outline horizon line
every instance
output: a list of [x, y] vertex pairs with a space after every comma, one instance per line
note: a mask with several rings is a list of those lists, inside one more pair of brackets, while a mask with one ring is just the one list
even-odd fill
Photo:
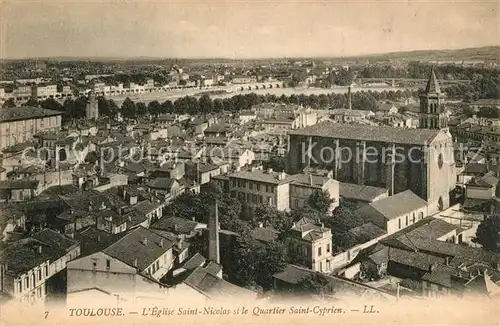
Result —
[[249, 57], [239, 57], [234, 58], [221, 56], [222, 57], [212, 56], [195, 56], [177, 57], [173, 56], [169, 57], [140, 55], [142, 56], [77, 56], [69, 55], [47, 56], [8, 57], [6, 58], [0, 57], [0, 61], [33, 60], [47, 60], [60, 58], [61, 59], [71, 59], [84, 60], [88, 59], [93, 60], [132, 60], [136, 59], [149, 60], [226, 60], [230, 61], [247, 60], [268, 60], [291, 59], [316, 58], [321, 59], [345, 59], [349, 58], [378, 56], [418, 52], [456, 51], [489, 48], [500, 48], [500, 44], [494, 45], [490, 45], [455, 48], [444, 48], [404, 50], [405, 51], [378, 52], [341, 55], [320, 55], [298, 56], [281, 56]]

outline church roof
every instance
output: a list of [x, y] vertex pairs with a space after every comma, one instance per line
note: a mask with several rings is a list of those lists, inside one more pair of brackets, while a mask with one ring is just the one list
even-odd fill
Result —
[[415, 129], [395, 128], [388, 126], [374, 126], [355, 124], [349, 124], [337, 123], [329, 121], [325, 121], [311, 126], [291, 131], [290, 135], [314, 136], [335, 138], [340, 139], [345, 139], [362, 140], [376, 142], [386, 142], [400, 144], [421, 145], [428, 144], [434, 140], [441, 131], [438, 129]]
[[430, 76], [426, 86], [425, 91], [427, 93], [441, 93], [439, 84], [435, 74], [434, 67], [432, 67]]

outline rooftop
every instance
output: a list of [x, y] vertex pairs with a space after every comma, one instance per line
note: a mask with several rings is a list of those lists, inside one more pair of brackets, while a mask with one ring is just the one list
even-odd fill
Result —
[[256, 170], [254, 171], [239, 171], [234, 173], [230, 175], [230, 178], [235, 178], [255, 181], [265, 183], [276, 184], [276, 185], [288, 183], [292, 181], [286, 173], [282, 172]]
[[387, 142], [399, 144], [424, 145], [432, 142], [438, 135], [441, 131], [440, 130], [395, 128], [387, 126], [376, 126], [353, 124], [349, 124], [337, 123], [329, 121], [325, 121], [308, 127], [291, 131], [290, 135], [326, 137], [330, 138], [363, 140], [373, 142]]
[[37, 107], [25, 106], [27, 107], [20, 107], [0, 108], [0, 122], [5, 122], [22, 120], [54, 116], [63, 114], [63, 112], [59, 111], [44, 109]]
[[417, 210], [427, 206], [427, 202], [415, 194], [411, 190], [407, 190], [392, 196], [372, 202], [361, 208], [357, 212], [361, 214], [368, 213], [373, 209], [383, 215], [386, 219], [390, 220], [401, 216], [409, 212]]
[[339, 182], [339, 195], [346, 199], [357, 200], [361, 201], [370, 202], [374, 200], [378, 197], [388, 193], [388, 189], [371, 186]]
[[181, 233], [188, 234], [199, 228], [201, 224], [195, 221], [190, 220], [178, 217], [164, 217], [151, 225], [151, 228]]
[[116, 242], [107, 248], [103, 250], [103, 252], [133, 267], [135, 259], [137, 259], [137, 268], [142, 271], [146, 269], [149, 266], [167, 251], [173, 247], [173, 243], [166, 238], [161, 236], [158, 234], [142, 227], [138, 227]]

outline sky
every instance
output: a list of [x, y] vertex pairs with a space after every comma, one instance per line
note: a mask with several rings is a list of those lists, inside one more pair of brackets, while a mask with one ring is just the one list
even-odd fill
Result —
[[0, 58], [55, 57], [67, 56], [86, 57], [139, 57], [191, 58], [210, 57], [241, 58], [343, 56], [428, 49], [451, 49], [495, 45], [500, 43], [499, 0], [439, 1], [387, 1], [359, 1], [355, 0], [345, 1], [234, 1], [137, 1], [123, 0], [119, 1], [57, 0], [48, 1], [26, 0], [0, 1]]

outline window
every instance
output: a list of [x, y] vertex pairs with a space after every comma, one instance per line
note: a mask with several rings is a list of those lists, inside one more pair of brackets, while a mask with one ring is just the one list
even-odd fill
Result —
[[401, 229], [401, 219], [398, 219], [398, 229]]
[[257, 191], [260, 191], [260, 188], [261, 186], [258, 182], [256, 186]]
[[110, 267], [110, 259], [107, 259], [106, 262], [106, 269], [108, 269], [109, 271]]
[[415, 219], [416, 219], [415, 213], [413, 213], [412, 218], [412, 223], [415, 223]]
[[48, 265], [46, 265], [45, 268], [45, 277], [48, 277]]
[[42, 271], [40, 268], [38, 271], [38, 280], [40, 281], [42, 278]]
[[28, 289], [29, 287], [29, 277], [26, 277], [25, 282], [25, 288]]
[[252, 190], [253, 190], [253, 182], [249, 182], [248, 185], [249, 183], [249, 189]]
[[18, 282], [18, 292], [21, 293], [22, 291], [22, 282], [20, 282], [22, 281]]
[[405, 226], [408, 226], [409, 222], [409, 220], [408, 216], [406, 216], [405, 221]]
[[318, 247], [318, 256], [321, 256], [322, 254], [322, 248], [320, 247]]
[[329, 253], [330, 251], [330, 244], [327, 244], [326, 248], [326, 252]]

